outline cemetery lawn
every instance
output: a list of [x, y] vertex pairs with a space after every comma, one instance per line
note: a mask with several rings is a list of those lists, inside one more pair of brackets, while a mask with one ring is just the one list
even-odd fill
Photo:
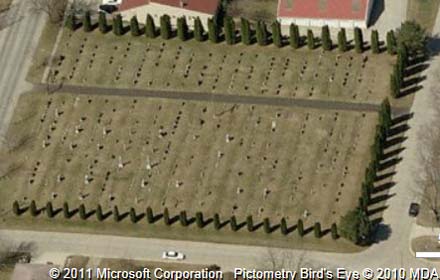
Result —
[[[117, 38], [110, 32], [104, 35], [97, 30], [92, 33], [84, 33], [81, 29], [73, 32], [66, 29], [57, 52], [51, 81], [57, 83], [114, 88], [129, 88], [174, 91], [239, 95], [346, 101], [351, 102], [380, 104], [385, 97], [389, 96], [389, 75], [395, 58], [383, 53], [375, 56], [367, 50], [362, 56], [352, 51], [342, 54], [335, 50], [324, 54], [321, 49], [311, 51], [304, 47], [296, 51], [287, 46], [280, 49], [273, 46], [260, 47], [256, 45], [246, 46], [239, 44], [230, 47], [224, 43], [214, 44], [207, 42], [200, 43], [192, 39], [183, 43], [179, 39], [163, 40], [161, 38], [149, 39], [144, 36], [134, 38], [129, 34]], [[29, 80], [40, 84], [42, 64], [45, 54], [39, 53], [29, 74]], [[393, 106], [410, 107], [412, 100], [412, 95], [392, 101]], [[47, 44], [43, 38], [40, 44]]]
[[130, 227], [128, 218], [116, 225], [112, 217], [99, 224], [94, 216], [85, 222], [76, 217], [65, 221], [61, 213], [50, 222], [42, 217], [31, 219], [28, 212], [22, 217], [13, 217], [10, 208], [15, 199], [24, 207], [34, 199], [41, 208], [50, 200], [57, 210], [66, 201], [73, 210], [83, 202], [90, 211], [100, 204], [106, 213], [117, 205], [123, 213], [134, 207], [138, 213], [143, 213], [148, 205], [157, 213], [161, 213], [166, 206], [174, 217], [185, 209], [190, 217], [201, 210], [208, 219], [218, 212], [224, 221], [234, 214], [241, 223], [251, 214], [257, 224], [267, 217], [276, 226], [283, 216], [292, 227], [301, 217], [307, 229], [319, 221], [325, 231], [344, 214], [357, 205], [377, 119], [376, 113], [340, 111], [227, 104], [110, 96], [80, 96], [60, 93], [52, 94], [28, 93], [21, 96], [6, 139], [8, 161], [2, 165], [3, 175], [0, 181], [1, 213], [6, 214], [2, 226], [56, 229], [71, 231], [82, 231], [247, 244], [269, 244], [334, 251], [356, 250], [342, 240], [334, 242], [328, 234], [321, 239], [313, 238], [313, 231], [301, 240], [295, 230], [285, 237], [277, 231], [267, 236], [261, 228], [253, 233], [248, 233], [245, 227], [235, 234], [227, 227], [215, 232], [211, 223], [201, 230], [192, 225], [187, 230], [178, 223], [166, 228], [161, 220], [154, 225], [148, 225], [145, 219]]

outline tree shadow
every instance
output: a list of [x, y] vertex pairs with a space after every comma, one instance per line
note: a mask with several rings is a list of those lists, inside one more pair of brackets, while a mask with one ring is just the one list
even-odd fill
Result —
[[404, 133], [405, 132], [410, 129], [409, 125], [405, 123], [404, 124], [400, 124], [393, 127], [387, 131], [387, 135], [388, 137], [392, 137], [398, 134]]
[[404, 75], [405, 77], [415, 75], [420, 73], [425, 70], [429, 68], [429, 64], [427, 63], [423, 63], [423, 62], [407, 68], [405, 71]]
[[392, 172], [388, 172], [380, 175], [376, 175], [375, 182], [381, 181], [390, 177], [394, 176], [397, 173], [394, 171], [390, 171]]
[[420, 85], [415, 85], [417, 86], [414, 86], [410, 88], [405, 89], [400, 91], [398, 98], [401, 98], [415, 93], [419, 91], [424, 87]]
[[408, 114], [403, 114], [395, 117], [392, 119], [391, 124], [393, 126], [398, 125], [400, 123], [408, 121], [412, 118], [414, 114], [412, 113], [406, 113]]
[[396, 195], [394, 194], [382, 194], [384, 195], [379, 195], [372, 198], [370, 200], [369, 206], [376, 204], [383, 201], [387, 200], [392, 197]]
[[406, 88], [410, 87], [415, 86], [424, 81], [428, 77], [425, 75], [421, 76], [419, 76], [410, 78], [404, 81], [403, 83], [403, 87]]
[[367, 212], [368, 217], [369, 216], [373, 216], [374, 215], [385, 211], [388, 207], [389, 206], [382, 206], [375, 208], [370, 210], [370, 208]]
[[400, 148], [398, 148], [388, 152], [382, 155], [381, 160], [386, 160], [390, 158], [394, 157], [398, 155], [404, 150], [406, 149], [403, 147]]
[[378, 169], [379, 171], [383, 171], [384, 170], [392, 167], [398, 164], [402, 159], [403, 158], [393, 158], [391, 159], [379, 164], [379, 168]]
[[384, 147], [386, 149], [396, 145], [398, 145], [404, 142], [407, 138], [406, 136], [399, 136], [397, 137], [393, 137], [392, 139], [386, 140], [386, 144], [385, 142]]
[[382, 14], [384, 12], [385, 8], [384, 0], [376, 0], [373, 5], [371, 14], [369, 22], [367, 24], [368, 26], [372, 26], [375, 25]]
[[376, 244], [386, 240], [391, 236], [392, 230], [390, 226], [382, 223], [382, 218], [377, 218], [379, 219], [373, 220], [373, 224], [375, 224], [375, 230], [373, 235], [372, 236], [372, 243], [376, 243]]
[[381, 192], [386, 191], [392, 188], [397, 183], [393, 182], [387, 182], [385, 183], [384, 183], [374, 187], [372, 191], [372, 194], [375, 194]]

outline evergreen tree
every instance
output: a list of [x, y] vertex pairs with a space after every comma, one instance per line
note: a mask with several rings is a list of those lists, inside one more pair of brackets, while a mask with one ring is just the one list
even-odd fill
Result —
[[102, 12], [100, 12], [99, 15], [98, 24], [100, 32], [104, 34], [108, 31], [108, 26], [106, 14]]
[[203, 213], [199, 212], [197, 212], [196, 215], [196, 223], [199, 228], [203, 228], [205, 224], [204, 223]]
[[321, 226], [319, 222], [316, 222], [314, 226], [314, 234], [316, 238], [321, 238], [322, 235]]
[[244, 45], [251, 45], [252, 43], [252, 32], [250, 26], [250, 24], [248, 20], [244, 18], [241, 18], [241, 25], [240, 30], [241, 36], [241, 40]]
[[214, 227], [217, 231], [218, 230], [221, 228], [221, 223], [219, 214], [215, 213], [213, 217], [213, 221]]
[[300, 237], [303, 237], [305, 233], [304, 229], [304, 225], [302, 219], [299, 219], [297, 223], [297, 227], [298, 233]]
[[179, 217], [179, 218], [181, 225], [185, 227], [188, 226], [188, 221], [186, 211], [181, 211]]
[[82, 204], [79, 206], [78, 213], [79, 211], [79, 215], [82, 220], [86, 220], [87, 219], [87, 215], [86, 211], [85, 206], [86, 205]]
[[163, 217], [165, 225], [169, 226], [171, 225], [171, 221], [169, 212], [168, 208], [165, 207], [163, 214]]
[[337, 240], [339, 236], [338, 234], [337, 227], [336, 223], [333, 223], [331, 227], [331, 235], [332, 239], [336, 240], [336, 238]]
[[69, 30], [74, 31], [75, 31], [77, 27], [77, 23], [76, 18], [73, 12], [67, 15], [65, 25]]
[[38, 216], [39, 212], [38, 208], [37, 210], [36, 202], [33, 200], [32, 200], [29, 208], [30, 208], [31, 217], [32, 216], [34, 217]]
[[360, 210], [362, 209], [357, 208], [357, 209], [350, 211], [345, 215], [341, 219], [339, 227], [340, 235], [345, 238], [357, 244], [363, 245], [368, 244], [372, 230], [372, 226], [365, 211]]
[[93, 28], [91, 20], [91, 16], [90, 11], [86, 11], [83, 16], [83, 30], [86, 32], [90, 32], [94, 29]]
[[97, 208], [96, 209], [96, 217], [98, 221], [103, 221], [105, 217], [104, 216], [102, 208], [102, 206], [98, 204]]
[[199, 17], [197, 17], [194, 22], [194, 37], [196, 41], [201, 42], [205, 40], [204, 29], [203, 25]]
[[115, 206], [113, 208], [113, 217], [115, 222], [119, 222], [121, 219], [120, 213], [118, 208], [119, 207]]
[[189, 39], [189, 28], [185, 17], [184, 16], [177, 19], [177, 34], [180, 40], [185, 41]]
[[153, 17], [149, 14], [148, 13], [146, 20], [145, 31], [145, 35], [149, 38], [154, 38], [158, 35], [157, 34], [155, 23]]
[[154, 223], [155, 220], [154, 217], [153, 211], [151, 207], [147, 207], [146, 211], [146, 215], [148, 223], [150, 224]]
[[380, 115], [381, 121], [387, 130], [391, 127], [392, 123], [392, 117], [391, 106], [388, 98], [385, 98], [381, 104]]
[[131, 222], [133, 223], [137, 223], [138, 220], [137, 217], [135, 209], [133, 207], [131, 208], [130, 209], [129, 214]]
[[249, 215], [246, 220], [246, 223], [248, 231], [250, 232], [254, 231], [254, 226], [253, 219], [251, 215]]
[[120, 14], [117, 14], [113, 19], [113, 33], [117, 36], [122, 36], [124, 32], [122, 17]]
[[322, 32], [321, 36], [322, 42], [322, 46], [325, 51], [330, 51], [332, 48], [332, 42], [330, 34], [330, 31], [328, 25], [326, 25], [322, 27]]
[[171, 38], [172, 36], [171, 18], [167, 15], [162, 15], [160, 18], [160, 32], [162, 39], [167, 40]]
[[63, 205], [63, 214], [66, 219], [69, 219], [71, 217], [71, 213], [69, 209], [68, 203], [66, 202], [64, 202]]
[[13, 213], [17, 216], [21, 215], [21, 211], [18, 201], [15, 200], [13, 203]]
[[263, 221], [263, 226], [264, 232], [268, 234], [271, 233], [271, 227], [269, 218], [265, 218]]
[[363, 51], [363, 47], [364, 45], [362, 31], [360, 28], [356, 27], [354, 29], [354, 35], [355, 47], [355, 51], [358, 53], [362, 53]]
[[271, 26], [272, 30], [272, 40], [274, 45], [280, 48], [281, 47], [283, 46], [283, 40], [281, 32], [281, 28], [280, 24], [276, 19], [272, 24]]
[[290, 46], [294, 49], [298, 49], [301, 45], [301, 39], [298, 26], [296, 24], [292, 23], [290, 26], [289, 31], [290, 35], [289, 40]]
[[407, 49], [405, 45], [401, 45], [398, 49], [398, 52], [397, 63], [399, 66], [399, 71], [401, 74], [402, 78], [403, 78], [405, 74], [405, 70], [409, 64], [408, 50]]
[[376, 54], [380, 53], [379, 40], [379, 35], [377, 30], [373, 30], [371, 34], [371, 46], [372, 52]]
[[397, 79], [395, 73], [391, 73], [393, 74], [390, 74], [390, 88], [391, 96], [395, 98], [398, 98], [400, 95], [400, 89], [398, 85]]
[[346, 52], [348, 49], [347, 41], [346, 32], [344, 28], [340, 28], [342, 29], [338, 32], [338, 48], [340, 52]]
[[47, 202], [45, 212], [46, 210], [46, 214], [48, 218], [53, 218], [55, 214], [54, 211], [53, 207], [52, 202], [48, 201], [50, 202]]
[[258, 21], [257, 24], [256, 29], [256, 33], [257, 43], [261, 46], [266, 46], [268, 43], [268, 33], [267, 28], [265, 22], [261, 21]]
[[235, 232], [238, 231], [239, 227], [238, 226], [237, 221], [235, 216], [232, 216], [230, 219], [231, 230]]
[[141, 32], [139, 26], [138, 20], [136, 16], [133, 16], [130, 21], [130, 25], [131, 35], [134, 37], [140, 36], [141, 34]]
[[307, 32], [307, 45], [310, 50], [316, 49], [315, 48], [315, 40], [314, 36], [313, 31], [309, 29]]
[[288, 229], [287, 222], [285, 218], [282, 218], [280, 224], [280, 228], [281, 232], [283, 235], [287, 235], [288, 233]]
[[396, 53], [397, 44], [395, 35], [393, 30], [390, 30], [387, 34], [386, 38], [387, 48], [387, 52], [392, 55]]
[[228, 17], [225, 18], [224, 27], [224, 31], [226, 42], [228, 45], [232, 45], [236, 43], [236, 34], [235, 23], [233, 19], [233, 18], [228, 16]]
[[209, 40], [213, 43], [218, 43], [219, 41], [219, 29], [217, 24], [213, 18], [209, 18], [208, 21], [208, 34]]

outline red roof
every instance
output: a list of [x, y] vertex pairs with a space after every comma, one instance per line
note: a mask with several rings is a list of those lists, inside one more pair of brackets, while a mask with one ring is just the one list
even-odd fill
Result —
[[181, 2], [185, 3], [183, 9], [185, 9], [200, 12], [214, 15], [216, 12], [219, 5], [219, 0], [161, 0], [124, 0], [120, 6], [119, 5], [119, 10], [123, 11], [126, 10], [149, 4], [150, 2], [169, 6], [177, 7], [181, 8]]
[[351, 19], [360, 20], [365, 19], [368, 7], [369, 0], [279, 0], [278, 7], [278, 17], [305, 18], [328, 19]]

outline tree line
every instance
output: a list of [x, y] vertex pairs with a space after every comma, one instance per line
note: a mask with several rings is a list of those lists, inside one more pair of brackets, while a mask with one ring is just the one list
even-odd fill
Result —
[[195, 223], [198, 228], [204, 228], [209, 224], [213, 224], [214, 229], [219, 230], [228, 225], [234, 233], [245, 227], [249, 232], [253, 232], [257, 230], [261, 227], [265, 233], [269, 234], [279, 229], [282, 234], [286, 236], [295, 230], [300, 237], [305, 236], [309, 232], [313, 231], [315, 237], [320, 238], [324, 236], [326, 232], [330, 231], [331, 236], [334, 240], [339, 238], [338, 229], [336, 223], [332, 224], [331, 228], [327, 231], [323, 231], [319, 222], [317, 222], [311, 227], [306, 229], [302, 219], [298, 220], [296, 225], [289, 226], [286, 219], [282, 218], [278, 224], [273, 224], [269, 218], [265, 218], [259, 223], [255, 222], [252, 215], [247, 216], [245, 220], [240, 222], [236, 216], [234, 215], [225, 220], [221, 218], [219, 214], [214, 214], [211, 218], [206, 218], [202, 212], [196, 212], [193, 218], [189, 216], [186, 211], [182, 211], [177, 215], [173, 216], [166, 207], [161, 213], [155, 213], [151, 207], [147, 207], [145, 212], [139, 213], [133, 208], [124, 213], [115, 205], [111, 211], [105, 212], [100, 204], [94, 209], [88, 211], [83, 203], [74, 209], [70, 208], [68, 203], [64, 202], [63, 207], [56, 210], [50, 200], [44, 207], [39, 208], [33, 199], [28, 207], [21, 207], [18, 201], [13, 201], [12, 210], [16, 216], [20, 216], [28, 211], [33, 218], [45, 213], [48, 218], [53, 218], [62, 212], [64, 218], [69, 219], [78, 214], [80, 219], [85, 220], [95, 216], [98, 221], [104, 221], [112, 216], [115, 222], [119, 222], [128, 216], [132, 223], [137, 223], [145, 219], [150, 225], [162, 220], [166, 227], [178, 222], [184, 227], [188, 226]]
[[[110, 25], [105, 14], [100, 12], [97, 24], [93, 24], [90, 11], [86, 11], [83, 15], [81, 20], [76, 17], [74, 13], [71, 13], [67, 16], [65, 25], [71, 30], [75, 30], [81, 26], [85, 32], [89, 32], [93, 31], [96, 25], [102, 33], [108, 33], [111, 29], [116, 36], [121, 36], [130, 30], [131, 36], [140, 36], [143, 34], [149, 38], [153, 38], [160, 37], [166, 40], [170, 39], [176, 36], [183, 41], [193, 38], [198, 42], [208, 41], [215, 43], [225, 42], [229, 45], [233, 45], [241, 42], [245, 45], [257, 44], [261, 46], [266, 46], [272, 44], [280, 48], [286, 45], [290, 45], [294, 49], [300, 48], [306, 46], [310, 49], [315, 49], [321, 46], [323, 50], [330, 51], [337, 47], [343, 53], [353, 48], [358, 54], [364, 52], [367, 48], [361, 28], [354, 28], [354, 45], [351, 45], [347, 39], [346, 30], [342, 27], [337, 35], [337, 44], [332, 41], [328, 25], [322, 27], [320, 37], [315, 35], [312, 30], [308, 30], [304, 37], [299, 31], [299, 27], [295, 24], [291, 24], [289, 28], [289, 36], [282, 35], [280, 23], [276, 20], [269, 26], [263, 21], [258, 21], [254, 24], [242, 17], [238, 23], [231, 17], [227, 16], [223, 19], [221, 26], [214, 18], [208, 19], [206, 31], [200, 18], [194, 18], [192, 31], [185, 17], [181, 17], [177, 19], [176, 29], [172, 27], [170, 15], [161, 15], [159, 26], [156, 26], [154, 19], [151, 15], [147, 15], [145, 24], [141, 25], [135, 15], [130, 20], [129, 25], [125, 26], [121, 15], [117, 14], [113, 17]], [[371, 34], [371, 40], [370, 48], [373, 53], [380, 53], [381, 49], [378, 30], [373, 30]], [[389, 54], [394, 54], [396, 47], [396, 39], [393, 31], [387, 33], [386, 47]]]

